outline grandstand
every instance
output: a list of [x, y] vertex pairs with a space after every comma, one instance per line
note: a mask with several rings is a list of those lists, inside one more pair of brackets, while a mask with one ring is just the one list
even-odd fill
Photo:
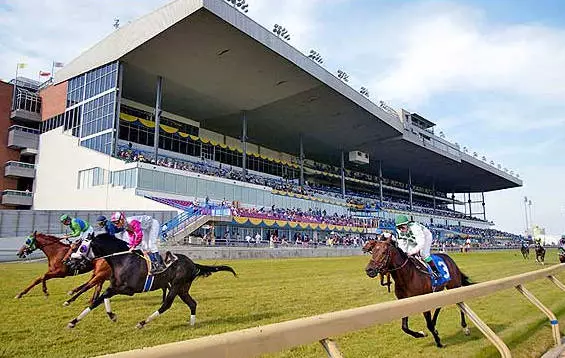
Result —
[[[462, 151], [459, 146], [433, 133], [434, 123], [413, 112], [384, 110], [303, 54], [225, 2], [218, 0], [177, 0], [121, 28], [90, 48], [57, 73], [53, 83], [40, 91], [43, 106], [40, 141], [33, 205], [36, 210], [84, 209], [165, 210], [172, 208], [188, 213], [185, 220], [193, 220], [195, 215], [207, 216], [215, 223], [215, 235], [222, 236], [229, 232], [242, 237], [255, 235], [317, 238], [333, 233], [362, 236], [390, 227], [391, 219], [399, 212], [434, 227], [441, 238], [445, 232], [467, 235], [512, 238], [511, 234], [492, 231], [492, 222], [487, 220], [483, 193], [523, 185], [520, 179]], [[198, 210], [215, 205], [230, 209], [231, 222], [213, 220], [215, 214]], [[471, 195], [480, 195], [483, 210], [473, 213]], [[460, 193], [468, 195], [467, 203], [455, 199]]]

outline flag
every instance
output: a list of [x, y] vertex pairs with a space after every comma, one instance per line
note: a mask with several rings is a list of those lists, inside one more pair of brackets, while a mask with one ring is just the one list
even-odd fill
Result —
[[64, 65], [62, 62], [53, 62], [53, 67], [57, 68], [61, 68], [65, 66]]
[[17, 66], [18, 69], [22, 69], [28, 66], [27, 65], [26, 63], [18, 63]]
[[39, 76], [44, 76], [42, 77], [49, 76], [52, 74], [49, 72], [39, 71]]

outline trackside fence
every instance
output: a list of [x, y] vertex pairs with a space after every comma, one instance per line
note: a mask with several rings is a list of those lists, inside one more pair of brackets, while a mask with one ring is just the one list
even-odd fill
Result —
[[268, 353], [272, 353], [315, 342], [320, 342], [329, 356], [333, 358], [342, 356], [337, 346], [329, 337], [334, 337], [358, 330], [449, 305], [456, 304], [485, 336], [496, 346], [502, 357], [511, 357], [510, 351], [503, 341], [463, 301], [492, 294], [502, 290], [514, 288], [543, 312], [551, 323], [555, 347], [561, 344], [558, 321], [554, 314], [532, 294], [523, 287], [525, 283], [541, 279], [548, 279], [560, 289], [565, 291], [565, 286], [553, 276], [565, 269], [565, 264], [559, 264], [549, 268], [450, 290], [362, 307], [328, 313], [294, 320], [178, 342], [102, 356], [116, 358], [175, 358], [186, 357], [197, 358], [220, 357], [233, 358], [252, 357]]

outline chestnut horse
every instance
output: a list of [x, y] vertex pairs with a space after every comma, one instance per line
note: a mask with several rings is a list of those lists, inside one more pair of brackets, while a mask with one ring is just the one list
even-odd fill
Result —
[[48, 259], [48, 271], [34, 280], [31, 284], [14, 298], [20, 299], [32, 289], [36, 284], [42, 283], [44, 296], [48, 296], [46, 281], [53, 278], [62, 278], [88, 272], [94, 270], [93, 274], [90, 280], [84, 284], [70, 291], [68, 295], [75, 295], [65, 302], [66, 306], [75, 300], [79, 296], [96, 285], [96, 289], [92, 298], [91, 302], [97, 298], [102, 288], [103, 282], [109, 279], [111, 275], [111, 268], [104, 259], [94, 260], [93, 262], [77, 272], [71, 272], [68, 267], [62, 261], [71, 246], [61, 242], [61, 238], [54, 236], [43, 234], [36, 231], [27, 239], [25, 244], [18, 251], [17, 256], [23, 258], [38, 249], [44, 252]]
[[[438, 287], [433, 287], [429, 272], [419, 260], [409, 256], [397, 247], [396, 243], [390, 237], [382, 241], [377, 241], [373, 244], [372, 251], [372, 256], [366, 268], [366, 273], [370, 278], [374, 278], [379, 274], [385, 274], [390, 273], [395, 283], [395, 294], [398, 299], [401, 299], [442, 290], [446, 288], [451, 289], [472, 284], [468, 277], [462, 273], [453, 260], [447, 254], [436, 254], [444, 260], [452, 279], [445, 284]], [[440, 308], [437, 308], [432, 316], [430, 310], [423, 313], [428, 329], [432, 333], [437, 347], [443, 347], [440, 341], [439, 334], [435, 328]], [[423, 331], [417, 332], [410, 330], [408, 324], [408, 317], [402, 317], [402, 330], [406, 333], [416, 338], [421, 338], [427, 336]], [[461, 326], [467, 336], [470, 333], [465, 320], [465, 314], [461, 311]]]
[[[386, 272], [386, 283], [385, 280], [385, 274], [379, 273], [380, 277], [380, 285], [382, 286], [386, 286], [389, 293], [391, 292], [391, 287], [390, 289], [391, 284], [390, 273]], [[375, 243], [378, 242], [374, 239], [369, 239], [364, 245], [362, 248], [362, 252], [365, 253], [371, 253]]]

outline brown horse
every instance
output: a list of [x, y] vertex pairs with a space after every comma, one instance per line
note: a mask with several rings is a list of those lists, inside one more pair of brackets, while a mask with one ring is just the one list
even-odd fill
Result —
[[545, 264], [544, 260], [546, 251], [544, 247], [542, 245], [538, 244], [536, 244], [535, 249], [536, 258], [536, 262], [541, 263], [542, 265], [546, 265]]
[[111, 269], [107, 262], [103, 259], [94, 260], [93, 262], [77, 272], [70, 272], [68, 266], [63, 263], [63, 259], [70, 248], [69, 244], [62, 243], [59, 237], [34, 232], [27, 240], [17, 253], [18, 257], [23, 258], [38, 249], [44, 252], [48, 259], [48, 271], [34, 280], [31, 284], [15, 297], [19, 299], [29, 292], [37, 284], [42, 283], [44, 296], [48, 296], [46, 281], [53, 278], [60, 278], [88, 272], [92, 270], [94, 271], [90, 280], [84, 284], [70, 291], [68, 295], [75, 295], [64, 303], [67, 305], [76, 300], [78, 296], [95, 286], [97, 286], [91, 302], [98, 297], [102, 288], [103, 282], [109, 279], [111, 275]]
[[559, 255], [559, 259], [560, 263], [565, 263], [565, 253], [561, 252]]
[[[398, 299], [401, 299], [442, 290], [446, 288], [451, 289], [472, 284], [468, 277], [462, 273], [453, 260], [448, 256], [444, 254], [437, 254], [444, 260], [452, 279], [442, 286], [436, 287], [432, 287], [431, 277], [426, 268], [416, 259], [409, 256], [396, 246], [391, 237], [382, 241], [377, 241], [373, 244], [372, 251], [372, 257], [366, 268], [366, 273], [369, 277], [373, 278], [380, 274], [390, 273], [395, 283], [395, 294]], [[443, 347], [440, 341], [439, 334], [435, 328], [440, 308], [437, 308], [432, 316], [430, 310], [423, 313], [428, 329], [432, 333], [437, 347]], [[427, 336], [423, 331], [417, 332], [410, 330], [408, 324], [408, 317], [402, 317], [402, 330], [406, 333], [416, 338], [421, 338]], [[470, 333], [465, 320], [465, 315], [461, 311], [461, 326], [467, 336]]]
[[[380, 277], [380, 285], [382, 286], [386, 286], [389, 293], [391, 292], [391, 284], [390, 273], [386, 272], [386, 283], [385, 280], [385, 274], [379, 273]], [[371, 239], [366, 242], [362, 248], [362, 252], [365, 253], [372, 253], [372, 252], [374, 245], [377, 241], [375, 239]]]

